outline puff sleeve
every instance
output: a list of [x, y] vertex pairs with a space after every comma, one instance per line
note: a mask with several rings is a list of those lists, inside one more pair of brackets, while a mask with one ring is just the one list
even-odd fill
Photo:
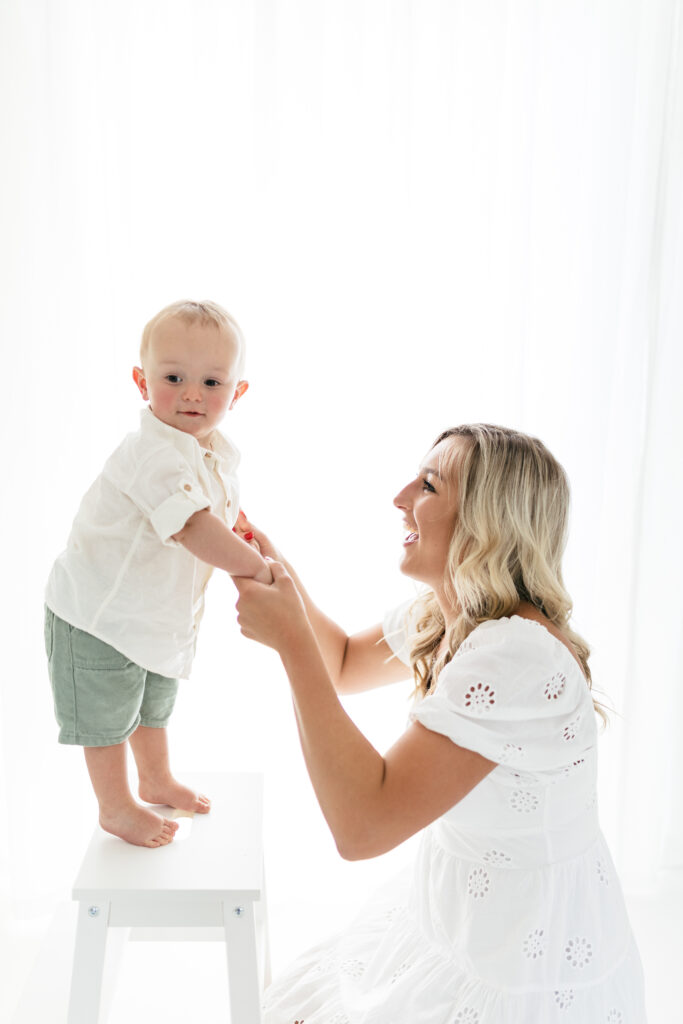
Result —
[[570, 651], [540, 624], [514, 616], [483, 623], [472, 632], [440, 675], [434, 692], [426, 696], [411, 713], [410, 718], [431, 730], [444, 735], [460, 746], [476, 751], [488, 759], [520, 770], [535, 771], [555, 770], [573, 762], [596, 743], [596, 723], [588, 684]]
[[414, 632], [414, 617], [413, 608], [415, 601], [411, 599], [387, 612], [382, 623], [382, 627], [385, 640], [398, 660], [407, 666], [410, 666], [410, 651], [408, 645], [409, 636]]

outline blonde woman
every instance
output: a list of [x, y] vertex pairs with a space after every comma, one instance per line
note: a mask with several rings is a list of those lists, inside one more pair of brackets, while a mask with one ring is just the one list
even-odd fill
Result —
[[[273, 561], [273, 586], [239, 580], [238, 614], [242, 633], [278, 650], [291, 685], [304, 757], [319, 803], [343, 858], [376, 857], [423, 829], [413, 874], [407, 888], [383, 891], [349, 930], [302, 956], [266, 994], [265, 1024], [635, 1024], [645, 1022], [642, 972], [615, 870], [598, 823], [595, 794], [597, 730], [586, 643], [569, 627], [571, 603], [562, 581], [561, 562], [566, 536], [569, 493], [564, 471], [540, 441], [509, 429], [473, 424], [446, 431], [434, 443], [415, 478], [394, 498], [407, 529], [400, 569], [428, 588], [412, 607], [395, 609], [381, 624], [350, 637], [314, 605], [290, 566]], [[382, 757], [345, 714], [337, 696], [404, 679], [410, 668], [418, 694], [408, 729]], [[265, 556], [277, 554], [265, 535], [255, 531]]]

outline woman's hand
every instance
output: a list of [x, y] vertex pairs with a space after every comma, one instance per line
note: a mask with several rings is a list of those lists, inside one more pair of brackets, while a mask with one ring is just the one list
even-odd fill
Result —
[[282, 653], [301, 639], [304, 635], [312, 632], [302, 599], [291, 577], [281, 563], [268, 560], [274, 581], [269, 587], [247, 578], [232, 577], [240, 595], [236, 605], [238, 622], [242, 634]]
[[283, 557], [266, 535], [252, 523], [248, 519], [242, 509], [240, 509], [237, 521], [233, 530], [248, 543], [249, 543], [265, 557], [272, 559], [270, 560], [284, 561]]
[[251, 525], [248, 521], [243, 511], [239, 509], [238, 518], [232, 529], [239, 537], [260, 553], [261, 549], [255, 537], [255, 534]]

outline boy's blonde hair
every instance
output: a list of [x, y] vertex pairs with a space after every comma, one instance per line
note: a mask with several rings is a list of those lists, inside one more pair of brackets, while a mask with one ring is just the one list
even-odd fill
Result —
[[[416, 634], [412, 639], [411, 662], [418, 691], [423, 694], [434, 685], [439, 674], [471, 631], [481, 622], [514, 614], [523, 600], [531, 603], [564, 633], [573, 648], [591, 686], [591, 677], [588, 665], [589, 648], [585, 641], [568, 627], [573, 604], [562, 580], [561, 561], [566, 543], [570, 495], [568, 481], [562, 467], [540, 440], [510, 429], [486, 424], [467, 424], [446, 431], [437, 437], [434, 446], [447, 439], [462, 443], [449, 445], [440, 459], [439, 471], [448, 486], [457, 488], [457, 513], [445, 569], [445, 591], [451, 605], [460, 611], [455, 621], [446, 632], [444, 616], [432, 591], [417, 598]], [[436, 652], [446, 633], [446, 652], [436, 659]], [[596, 710], [604, 718], [603, 709], [596, 703]]]
[[152, 333], [156, 326], [164, 320], [175, 317], [180, 319], [187, 323], [213, 324], [218, 330], [228, 329], [235, 337], [239, 346], [238, 369], [239, 376], [243, 372], [245, 353], [244, 338], [241, 329], [235, 319], [223, 308], [215, 302], [208, 300], [198, 302], [190, 300], [181, 300], [166, 306], [147, 323], [143, 330], [140, 347], [140, 362], [144, 367], [144, 360]]

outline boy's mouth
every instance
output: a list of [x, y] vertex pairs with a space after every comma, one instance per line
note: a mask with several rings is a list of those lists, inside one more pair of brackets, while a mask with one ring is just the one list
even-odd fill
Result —
[[187, 416], [191, 417], [195, 417], [204, 415], [205, 414], [195, 411], [181, 411], [181, 414]]

